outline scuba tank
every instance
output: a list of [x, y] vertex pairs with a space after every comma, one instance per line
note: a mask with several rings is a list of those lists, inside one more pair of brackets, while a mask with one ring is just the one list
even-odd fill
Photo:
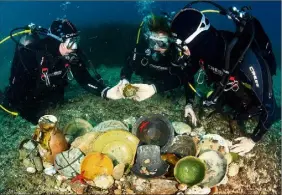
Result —
[[[225, 66], [223, 70], [223, 76], [219, 86], [215, 90], [203, 104], [208, 106], [216, 103], [218, 99], [222, 94], [229, 80], [231, 74], [235, 71], [238, 66], [242, 62], [247, 51], [250, 48], [258, 54], [261, 55], [267, 64], [267, 66], [270, 70], [271, 74], [272, 75], [276, 73], [276, 63], [272, 48], [270, 41], [263, 28], [259, 21], [253, 16], [249, 12], [251, 9], [251, 7], [244, 6], [239, 10], [235, 7], [231, 7], [227, 9], [212, 1], [194, 1], [186, 5], [184, 8], [191, 8], [192, 5], [198, 3], [207, 3], [211, 4], [219, 9], [219, 14], [226, 16], [234, 21], [236, 26], [236, 30], [235, 35], [233, 39], [227, 47], [225, 59]], [[238, 56], [234, 54], [233, 50], [240, 51]]]

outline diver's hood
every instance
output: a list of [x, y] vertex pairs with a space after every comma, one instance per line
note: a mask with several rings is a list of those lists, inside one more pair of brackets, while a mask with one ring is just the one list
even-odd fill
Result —
[[[61, 43], [51, 37], [47, 36], [43, 38], [32, 39], [30, 38], [23, 38], [20, 42], [26, 44], [22, 46], [28, 46], [29, 49], [31, 49], [35, 51], [41, 55], [52, 55], [53, 57], [57, 56], [61, 56], [59, 49], [60, 44]], [[25, 41], [28, 40], [29, 42]], [[30, 36], [29, 34], [28, 36]]]
[[48, 51], [54, 55], [61, 55], [59, 49], [61, 43], [54, 39], [50, 38], [50, 42], [47, 43], [48, 47]]
[[216, 30], [216, 29], [212, 27], [208, 30], [203, 32], [196, 37], [193, 41], [188, 44], [187, 45], [189, 49], [191, 54], [191, 58], [201, 58], [207, 61], [213, 61], [214, 58], [215, 60], [215, 55], [219, 57], [225, 55], [221, 52], [224, 52], [224, 49], [225, 45], [224, 40]]

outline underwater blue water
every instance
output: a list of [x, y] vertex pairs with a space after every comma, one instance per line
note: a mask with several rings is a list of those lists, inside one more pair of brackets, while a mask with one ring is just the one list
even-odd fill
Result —
[[[158, 13], [162, 10], [168, 12], [177, 11], [187, 4], [188, 0], [179, 2], [175, 1], [149, 1], [145, 0], [143, 1], [85, 1], [72, 1], [68, 2], [58, 1], [40, 1], [36, 2], [20, 1], [0, 1], [0, 40], [9, 34], [10, 30], [16, 27], [20, 27], [28, 24], [32, 22], [40, 26], [48, 27], [54, 19], [65, 17], [72, 21], [78, 28], [83, 28], [89, 26], [94, 26], [102, 23], [113, 22], [122, 22], [138, 24], [146, 13]], [[270, 38], [276, 55], [277, 63], [280, 70], [281, 62], [281, 2], [279, 1], [229, 1], [216, 1], [226, 8], [234, 5], [238, 7], [245, 5], [251, 5], [253, 15], [259, 19]], [[14, 43], [10, 40], [0, 45], [0, 90], [7, 84], [9, 75], [10, 61], [12, 60]], [[207, 13], [208, 17], [216, 28], [225, 29], [235, 29], [232, 21], [213, 13]], [[281, 74], [279, 69], [278, 76], [274, 77], [276, 93], [280, 95], [281, 91]], [[200, 4], [194, 7], [201, 9], [216, 9], [212, 5]]]

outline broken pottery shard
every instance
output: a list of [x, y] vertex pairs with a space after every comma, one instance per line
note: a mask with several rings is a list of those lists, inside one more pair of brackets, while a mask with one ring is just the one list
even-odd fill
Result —
[[191, 131], [194, 133], [196, 134], [194, 135], [200, 136], [204, 136], [206, 134], [205, 130], [203, 126], [196, 128]]
[[150, 181], [150, 186], [151, 186], [150, 190], [145, 193], [150, 194], [166, 194], [166, 195], [170, 194], [174, 194], [178, 191], [177, 187], [176, 187], [178, 183], [176, 181], [164, 179], [153, 179], [151, 180]]
[[127, 130], [128, 132], [128, 129], [126, 125], [120, 121], [116, 120], [107, 120], [109, 121], [105, 121], [100, 123], [96, 126], [93, 129], [94, 132], [105, 132], [105, 131], [117, 129], [122, 130]]
[[175, 136], [171, 145], [168, 147], [167, 152], [168, 153], [172, 153], [177, 155], [181, 157], [190, 156], [195, 156], [197, 151], [196, 149], [196, 145], [192, 138], [188, 135], [177, 135], [179, 136]]
[[65, 135], [65, 136], [69, 138], [69, 143], [73, 142], [74, 139], [85, 134], [93, 129], [93, 126], [87, 121], [83, 119], [78, 118], [74, 118], [76, 119], [71, 120], [64, 128], [62, 131]]
[[117, 195], [121, 195], [122, 194], [122, 190], [120, 189], [116, 189], [115, 191], [114, 189], [114, 194]]
[[228, 166], [232, 161], [232, 155], [230, 153], [226, 153], [224, 156], [224, 157], [227, 161]]
[[77, 194], [84, 194], [87, 188], [87, 185], [83, 184], [79, 181], [74, 181], [76, 182], [72, 182], [70, 185], [72, 190], [73, 191]]
[[58, 154], [55, 159], [55, 167], [58, 172], [62, 175], [68, 178], [72, 178], [76, 176], [80, 173], [80, 165], [82, 161], [85, 156], [78, 148], [73, 148], [71, 149], [66, 151]]
[[35, 143], [31, 140], [27, 141], [27, 142], [23, 144], [23, 148], [27, 150], [32, 150], [36, 148], [36, 147]]
[[35, 167], [37, 171], [43, 171], [43, 166], [42, 159], [39, 157], [34, 157], [33, 159]]
[[33, 167], [29, 167], [25, 170], [30, 173], [35, 173], [36, 171], [37, 170]]
[[144, 162], [145, 164], [149, 164], [150, 163], [150, 159], [146, 159]]
[[55, 174], [56, 174], [56, 169], [52, 166], [44, 169], [44, 173], [47, 175], [52, 176]]
[[138, 193], [144, 193], [150, 191], [150, 184], [149, 180], [144, 179], [133, 176], [131, 178], [131, 182], [133, 190]]
[[26, 168], [31, 167], [35, 168], [35, 166], [31, 160], [29, 159], [24, 159], [23, 162], [23, 164]]
[[94, 182], [96, 187], [103, 189], [107, 189], [111, 187], [114, 183], [114, 180], [112, 176], [104, 175], [100, 175], [96, 177], [95, 176]]
[[93, 152], [93, 144], [92, 144], [100, 134], [96, 132], [89, 132], [82, 136], [76, 138], [71, 144], [71, 148], [79, 148], [83, 153], [87, 155], [88, 153]]
[[186, 190], [188, 186], [185, 184], [180, 184], [177, 186], [180, 191], [185, 191]]
[[200, 195], [200, 194], [203, 195], [208, 195], [211, 191], [211, 189], [207, 187], [202, 188], [198, 186], [194, 186], [190, 188], [185, 191], [185, 194], [188, 195], [197, 195], [195, 194]]
[[123, 123], [129, 128], [127, 129], [131, 129], [134, 124], [135, 124], [137, 119], [135, 118], [137, 117], [132, 117], [132, 116], [128, 118], [123, 120]]
[[116, 181], [117, 180], [121, 179], [124, 173], [125, 166], [126, 165], [122, 163], [117, 165], [116, 165], [113, 170], [113, 177]]
[[179, 134], [177, 135], [188, 134], [188, 136], [191, 132], [191, 128], [188, 124], [181, 122], [172, 122], [172, 125], [175, 130], [175, 133]]
[[240, 167], [239, 166], [237, 163], [232, 163], [229, 165], [228, 174], [230, 177], [236, 176], [239, 172]]

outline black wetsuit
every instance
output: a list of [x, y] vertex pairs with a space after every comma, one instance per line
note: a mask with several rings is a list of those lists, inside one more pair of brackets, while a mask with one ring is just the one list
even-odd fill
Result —
[[[251, 137], [255, 142], [260, 140], [265, 133], [275, 120], [277, 108], [274, 95], [272, 91], [272, 76], [275, 72], [276, 65], [270, 42], [267, 38], [268, 51], [263, 56], [261, 51], [257, 51], [251, 47], [247, 52], [243, 60], [231, 75], [228, 85], [218, 101], [222, 103], [221, 106], [227, 105], [233, 109], [233, 115], [235, 120], [246, 120], [254, 116], [259, 116], [259, 122]], [[225, 57], [227, 46], [233, 37], [233, 33], [225, 31], [218, 31], [213, 28], [211, 29], [198, 38], [198, 45], [194, 45], [191, 51], [191, 61], [195, 67], [201, 67], [204, 69], [208, 84], [214, 84], [215, 89], [219, 84], [223, 75], [223, 70], [225, 66]], [[235, 46], [231, 56], [231, 67], [237, 59], [239, 55], [235, 48]]]
[[[176, 48], [172, 47], [166, 52], [165, 56], [162, 56], [159, 61], [154, 61], [151, 55], [145, 55], [152, 53], [148, 50], [144, 49], [136, 49], [130, 57], [121, 72], [121, 78], [130, 79], [133, 72], [146, 78], [153, 79], [152, 83], [156, 86], [158, 92], [170, 90], [182, 85], [187, 86], [187, 82], [194, 83], [194, 76], [199, 69], [203, 69], [206, 75], [208, 85], [212, 83], [216, 89], [223, 76], [223, 70], [225, 66], [225, 56], [228, 44], [232, 39], [234, 34], [227, 31], [218, 31], [212, 27], [208, 30], [195, 38], [193, 49], [191, 49], [191, 58], [187, 61], [178, 62], [181, 68], [173, 66], [179, 57], [179, 55]], [[264, 41], [268, 46], [268, 50], [262, 55], [261, 51], [256, 51], [249, 49], [245, 56], [243, 63], [240, 64], [231, 75], [234, 80], [230, 80], [229, 84], [226, 90], [220, 98], [221, 106], [227, 105], [233, 109], [233, 119], [246, 120], [254, 116], [259, 116], [259, 122], [251, 137], [254, 141], [259, 141], [277, 117], [277, 108], [274, 95], [272, 92], [272, 75], [275, 74], [276, 64], [269, 39], [262, 29], [258, 20], [255, 28], [264, 35], [257, 38], [257, 41]], [[237, 52], [237, 47], [233, 47], [235, 52], [232, 52], [230, 64], [234, 63], [238, 58], [241, 51]], [[188, 104], [194, 94], [190, 88], [186, 89], [186, 98]], [[233, 85], [238, 81], [238, 91]]]
[[187, 66], [183, 69], [178, 66], [172, 65], [175, 58], [178, 57], [178, 51], [173, 47], [167, 50], [167, 52], [163, 55], [154, 51], [149, 49], [146, 46], [145, 41], [144, 41], [134, 49], [131, 55], [127, 59], [125, 65], [122, 69], [120, 75], [121, 79], [126, 79], [130, 81], [133, 73], [142, 77], [144, 83], [150, 84], [154, 84], [158, 93], [172, 90], [182, 86], [184, 86], [186, 90], [186, 103], [191, 103], [194, 98], [194, 92], [190, 89], [188, 87], [187, 83], [190, 82], [193, 86], [194, 80], [192, 76], [196, 73], [198, 69], [191, 66]]
[[[9, 86], [6, 88], [5, 93], [4, 105], [20, 113], [21, 116], [32, 123], [37, 123], [39, 117], [41, 117], [49, 106], [55, 105], [64, 99], [64, 90], [68, 82], [68, 77], [67, 75], [72, 73], [77, 82], [86, 90], [97, 95], [101, 95], [102, 90], [106, 88], [104, 84], [91, 76], [86, 67], [84, 62], [80, 58], [72, 64], [71, 62], [62, 57], [59, 51], [59, 42], [51, 38], [47, 37], [33, 42], [28, 45], [29, 50], [21, 46], [17, 46], [11, 68], [11, 75], [9, 81]], [[47, 70], [50, 83], [46, 83], [46, 78], [44, 74]]]

